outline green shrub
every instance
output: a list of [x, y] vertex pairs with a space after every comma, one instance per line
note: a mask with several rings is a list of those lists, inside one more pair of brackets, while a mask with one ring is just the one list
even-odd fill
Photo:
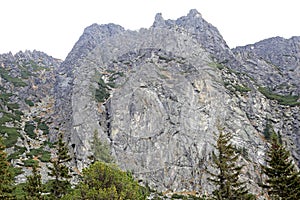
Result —
[[41, 155], [38, 159], [42, 162], [50, 162], [51, 157], [51, 153], [47, 151], [43, 151]]
[[31, 167], [38, 164], [38, 161], [36, 160], [30, 159], [25, 160], [23, 162], [25, 167]]
[[15, 145], [17, 141], [18, 137], [20, 137], [20, 133], [18, 131], [19, 129], [14, 127], [10, 127], [0, 126], [0, 132], [3, 136], [6, 135], [8, 136], [4, 139], [4, 141], [3, 142], [6, 147], [9, 148]]
[[35, 128], [36, 129], [35, 125], [31, 124], [33, 123], [27, 122], [26, 121], [24, 130], [30, 138], [34, 139], [36, 138], [36, 134], [34, 132]]
[[8, 156], [8, 160], [17, 159], [18, 159], [20, 155], [21, 155], [26, 151], [26, 147], [15, 146], [14, 149], [14, 153], [13, 153], [9, 155]]
[[130, 173], [122, 171], [114, 165], [102, 163], [103, 162], [96, 162], [87, 168], [83, 170], [82, 180], [77, 186], [74, 191], [69, 194], [65, 195], [62, 199], [70, 199], [74, 200], [85, 199], [107, 199], [114, 200], [125, 199], [140, 200], [144, 200], [148, 194], [145, 189], [136, 182], [133, 178]]
[[23, 87], [28, 85], [20, 79], [19, 78], [10, 76], [8, 70], [7, 72], [4, 68], [0, 68], [0, 74], [3, 79], [11, 83], [16, 87]]
[[207, 64], [211, 67], [214, 67], [220, 70], [224, 69], [225, 67], [226, 69], [226, 66], [220, 63], [214, 62], [209, 63]]
[[98, 102], [104, 102], [110, 95], [109, 91], [108, 93], [108, 88], [104, 81], [102, 81], [104, 80], [100, 78], [98, 82], [98, 89], [95, 90], [95, 97]]
[[0, 119], [0, 125], [4, 125], [6, 122], [10, 122], [14, 121], [12, 115], [13, 114], [7, 113], [5, 112], [4, 114], [2, 111], [3, 115]]
[[0, 95], [0, 99], [5, 106], [10, 100], [10, 97], [14, 95], [11, 93], [1, 93]]
[[49, 133], [49, 129], [48, 125], [44, 122], [40, 122], [39, 124], [38, 122], [38, 127], [37, 128], [43, 131], [43, 134], [47, 135]]
[[236, 91], [238, 91], [242, 93], [245, 93], [251, 91], [251, 89], [245, 86], [237, 85], [233, 85], [233, 87], [234, 87]]
[[19, 104], [15, 103], [9, 103], [7, 104], [8, 110], [14, 110], [19, 109]]
[[31, 100], [27, 99], [25, 99], [25, 103], [31, 107], [35, 105], [34, 104]]
[[36, 157], [38, 157], [39, 160], [43, 162], [49, 162], [51, 158], [51, 153], [47, 151], [44, 150], [43, 147], [41, 147], [37, 149], [31, 149], [29, 153], [28, 153], [25, 155], [31, 158]]

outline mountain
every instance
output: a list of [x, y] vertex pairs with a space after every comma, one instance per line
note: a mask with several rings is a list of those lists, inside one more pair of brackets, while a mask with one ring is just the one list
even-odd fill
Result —
[[[245, 165], [245, 179], [254, 193], [260, 194], [258, 184], [261, 180], [260, 165], [264, 163], [267, 140], [265, 133], [266, 127], [270, 127], [281, 136], [283, 141], [291, 151], [296, 163], [300, 164], [299, 121], [299, 71], [300, 45], [299, 36], [288, 39], [277, 37], [264, 40], [247, 46], [230, 49], [216, 27], [206, 22], [198, 11], [192, 9], [187, 15], [174, 20], [164, 20], [161, 14], [156, 14], [154, 23], [150, 28], [137, 31], [126, 30], [121, 26], [113, 24], [102, 25], [94, 24], [86, 28], [84, 32], [64, 61], [57, 60], [38, 52], [24, 52], [26, 59], [43, 67], [43, 73], [30, 74], [28, 78], [18, 79], [18, 83], [24, 81], [24, 85], [17, 87], [4, 85], [10, 82], [4, 76], [21, 77], [21, 71], [24, 62], [19, 61], [18, 55], [5, 54], [1, 56], [1, 85], [7, 92], [14, 91], [15, 97], [34, 101], [34, 106], [20, 106], [18, 110], [26, 110], [27, 118], [22, 118], [19, 123], [32, 122], [38, 132], [43, 130], [38, 128], [41, 121], [50, 128], [46, 139], [40, 141], [38, 148], [51, 151], [51, 146], [42, 146], [41, 143], [54, 141], [58, 132], [63, 132], [74, 158], [72, 166], [73, 173], [80, 171], [94, 161], [93, 141], [95, 137], [100, 138], [118, 166], [125, 170], [131, 171], [140, 182], [160, 191], [199, 191], [203, 194], [212, 190], [210, 183], [206, 180], [216, 135], [219, 129], [233, 133], [234, 137], [233, 142], [243, 155], [239, 162]], [[24, 125], [17, 125], [21, 132], [27, 137]], [[3, 106], [3, 113], [12, 113], [7, 106]], [[33, 75], [44, 73], [44, 77], [38, 78]], [[26, 64], [34, 73], [33, 65]], [[41, 120], [30, 120], [35, 115]], [[38, 133], [34, 141], [40, 140]], [[26, 146], [26, 152], [30, 151], [30, 147]], [[24, 159], [29, 156], [23, 152]]]
[[0, 55], [0, 88], [1, 92], [0, 97], [0, 132], [4, 139], [4, 144], [7, 146], [8, 158], [16, 167], [21, 167], [23, 172], [16, 179], [17, 182], [24, 182], [26, 175], [32, 171], [30, 169], [33, 163], [39, 162], [43, 172], [43, 178], [47, 179], [47, 169], [46, 164], [49, 162], [51, 154], [48, 137], [50, 131], [53, 127], [51, 118], [54, 112], [55, 101], [54, 97], [55, 73], [62, 61], [54, 58], [42, 52], [36, 51], [19, 52], [14, 55], [11, 53]]

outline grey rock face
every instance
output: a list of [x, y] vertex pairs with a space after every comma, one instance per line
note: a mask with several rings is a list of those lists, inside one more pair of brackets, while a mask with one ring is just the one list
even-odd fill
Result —
[[[245, 66], [244, 71], [252, 77], [259, 83], [265, 86], [269, 87], [276, 92], [282, 94], [291, 94], [299, 96], [300, 92], [299, 72], [300, 60], [300, 41], [299, 37], [293, 37], [289, 39], [279, 38], [281, 37], [276, 37], [261, 41], [257, 43], [248, 45], [244, 47], [238, 47], [233, 50], [237, 57], [243, 64]], [[264, 73], [256, 73], [259, 71], [264, 71]]]
[[[116, 25], [93, 25], [87, 28], [64, 62], [56, 73], [56, 117], [61, 118], [56, 122], [64, 122], [61, 127], [74, 151], [76, 165], [80, 170], [88, 165], [93, 153], [91, 147], [93, 135], [97, 134], [100, 138], [110, 144], [111, 152], [117, 164], [125, 170], [132, 171], [137, 178], [160, 191], [172, 191], [195, 190], [210, 191], [211, 187], [206, 179], [207, 175], [206, 170], [211, 162], [210, 155], [214, 149], [212, 145], [219, 125], [234, 134], [233, 142], [244, 154], [240, 162], [246, 165], [247, 174], [244, 178], [250, 182], [252, 192], [258, 193], [259, 171], [259, 164], [264, 162], [264, 155], [266, 144], [262, 134], [267, 117], [271, 120], [275, 130], [280, 132], [293, 153], [294, 157], [298, 160], [299, 107], [284, 106], [268, 99], [257, 90], [259, 86], [286, 82], [298, 83], [299, 66], [297, 59], [277, 61], [276, 53], [258, 49], [268, 48], [266, 44], [255, 47], [258, 51], [250, 55], [248, 46], [231, 51], [217, 29], [205, 21], [197, 10], [191, 10], [189, 14], [176, 20], [164, 20], [161, 14], [157, 14], [152, 27], [135, 31], [126, 30]], [[276, 64], [289, 63], [297, 75], [286, 72], [284, 80], [276, 75], [268, 76], [274, 68], [268, 62]], [[283, 47], [291, 55], [297, 54], [297, 48], [290, 51], [288, 46], [297, 42], [292, 42]], [[108, 97], [96, 99], [97, 91], [108, 92]], [[257, 70], [261, 70], [266, 64], [269, 70], [262, 71], [256, 76]], [[289, 67], [283, 67], [279, 69], [285, 71]], [[101, 81], [102, 86], [102, 91], [98, 88]], [[267, 82], [266, 77], [272, 77]], [[297, 88], [291, 92], [297, 93]]]

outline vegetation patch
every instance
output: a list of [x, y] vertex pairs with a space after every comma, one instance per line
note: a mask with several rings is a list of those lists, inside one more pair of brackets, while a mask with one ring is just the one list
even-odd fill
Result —
[[30, 122], [27, 122], [26, 121], [24, 130], [30, 138], [35, 139], [36, 137], [36, 136], [35, 132], [34, 132], [36, 128], [34, 124]]
[[7, 106], [8, 110], [14, 110], [19, 109], [19, 104], [15, 103], [8, 103]]
[[251, 89], [245, 86], [237, 85], [232, 85], [235, 89], [235, 90], [240, 92], [241, 93], [246, 93], [250, 91], [251, 91]]
[[34, 104], [31, 100], [27, 99], [25, 99], [25, 103], [31, 107], [35, 105]]
[[31, 149], [29, 153], [26, 154], [26, 156], [30, 157], [28, 158], [32, 158], [36, 157], [42, 162], [49, 162], [51, 158], [51, 153], [47, 151], [44, 150], [43, 147], [41, 147], [37, 149]]
[[279, 104], [283, 105], [294, 106], [299, 106], [300, 104], [300, 102], [296, 101], [299, 99], [299, 96], [287, 95], [281, 95], [274, 93], [273, 93], [267, 88], [263, 87], [259, 87], [258, 90], [267, 98], [271, 100], [276, 100]]
[[211, 67], [212, 67], [216, 68], [220, 70], [224, 69], [225, 67], [226, 69], [226, 66], [220, 63], [214, 62], [212, 62], [207, 64]]
[[19, 129], [14, 127], [10, 127], [0, 126], [0, 132], [4, 137], [5, 135], [3, 142], [6, 147], [9, 148], [15, 145], [17, 141], [17, 140], [20, 136], [20, 133], [18, 131]]
[[5, 106], [9, 101], [11, 96], [13, 96], [13, 94], [11, 93], [1, 93], [0, 95], [0, 99]]
[[44, 122], [39, 122], [37, 128], [43, 131], [43, 134], [46, 135], [49, 133], [49, 129], [48, 125]]
[[25, 153], [26, 149], [26, 147], [15, 146], [14, 149], [14, 153], [13, 153], [9, 155], [8, 154], [8, 159], [9, 161], [13, 159], [18, 159], [20, 155], [24, 154], [22, 153]]
[[107, 100], [109, 98], [110, 94], [108, 91], [108, 87], [107, 86], [102, 78], [100, 78], [98, 82], [98, 87], [95, 91], [95, 97], [98, 102], [105, 102], [105, 100]]
[[28, 159], [23, 161], [25, 167], [31, 167], [38, 164], [38, 161], [33, 159]]
[[22, 81], [22, 79], [15, 77], [10, 76], [8, 70], [7, 72], [4, 68], [0, 67], [0, 76], [5, 80], [11, 83], [16, 87], [23, 87], [28, 85], [26, 83]]

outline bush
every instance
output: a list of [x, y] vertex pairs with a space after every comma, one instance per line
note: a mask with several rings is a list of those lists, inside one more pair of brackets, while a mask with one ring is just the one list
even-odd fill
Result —
[[7, 136], [4, 140], [3, 142], [6, 147], [9, 148], [15, 145], [19, 136], [20, 136], [20, 133], [18, 131], [19, 129], [14, 127], [10, 127], [0, 126], [0, 133], [3, 135], [7, 135]]
[[98, 82], [98, 89], [95, 90], [95, 97], [98, 102], [104, 102], [110, 95], [109, 91], [108, 93], [108, 88], [104, 81], [102, 81], [104, 80], [100, 78]]
[[26, 121], [24, 131], [27, 133], [30, 138], [35, 139], [36, 138], [36, 134], [34, 133], [35, 127], [36, 129], [35, 125], [31, 124], [33, 123], [27, 122]]
[[50, 162], [51, 157], [51, 153], [47, 151], [43, 151], [43, 152], [39, 158], [40, 161], [43, 162]]
[[9, 103], [7, 104], [8, 110], [14, 110], [19, 109], [19, 104], [15, 103]]
[[8, 159], [9, 161], [13, 159], [18, 159], [20, 155], [21, 155], [26, 151], [26, 147], [15, 146], [14, 149], [14, 153], [13, 153], [9, 155], [8, 154]]
[[49, 162], [51, 158], [51, 153], [47, 151], [44, 150], [42, 146], [41, 148], [35, 149], [31, 149], [29, 153], [28, 153], [25, 155], [31, 158], [35, 157], [39, 157], [37, 158], [42, 162]]
[[46, 135], [49, 133], [49, 129], [48, 125], [44, 122], [40, 122], [39, 124], [38, 122], [38, 127], [36, 127], [43, 131], [43, 134]]
[[29, 159], [28, 160], [24, 160], [23, 162], [25, 167], [31, 167], [38, 164], [38, 161], [37, 160]]
[[35, 105], [34, 104], [31, 100], [27, 99], [25, 99], [25, 103], [31, 107]]
[[133, 178], [130, 173], [127, 173], [119, 169], [114, 165], [110, 164], [106, 164], [102, 162], [96, 162], [87, 168], [83, 170], [83, 175], [82, 180], [77, 186], [75, 190], [69, 194], [63, 197], [63, 199], [70, 199], [74, 200], [78, 199], [93, 199], [114, 200], [125, 199], [144, 200], [148, 194], [146, 191], [146, 189], [139, 185]]

